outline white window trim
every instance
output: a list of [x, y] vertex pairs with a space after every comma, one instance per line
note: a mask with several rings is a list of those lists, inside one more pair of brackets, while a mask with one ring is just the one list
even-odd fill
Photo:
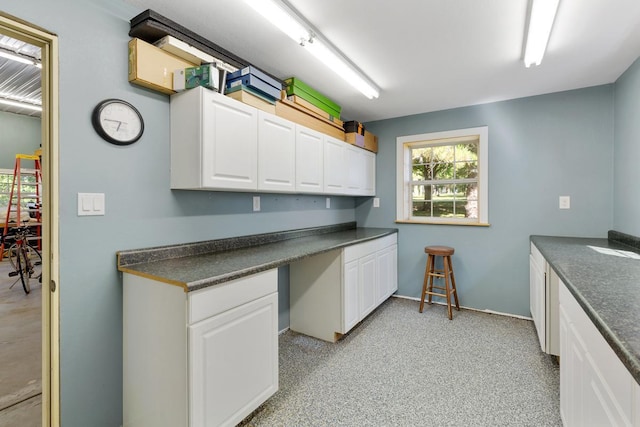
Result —
[[[396, 156], [396, 222], [460, 225], [473, 225], [488, 226], [488, 126], [446, 131], [429, 133], [397, 137]], [[410, 147], [428, 141], [465, 137], [474, 136], [479, 137], [478, 178], [479, 193], [478, 204], [478, 219], [456, 218], [411, 218], [411, 193], [410, 189], [411, 173]]]

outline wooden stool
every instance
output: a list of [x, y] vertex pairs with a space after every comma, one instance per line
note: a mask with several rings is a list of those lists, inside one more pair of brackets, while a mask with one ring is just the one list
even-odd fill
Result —
[[[452, 317], [451, 294], [453, 294], [455, 302], [456, 310], [460, 310], [456, 288], [456, 286], [451, 257], [454, 253], [454, 248], [446, 246], [427, 246], [424, 250], [428, 257], [425, 272], [419, 312], [423, 312], [425, 297], [428, 293], [428, 303], [432, 305], [432, 296], [437, 296], [446, 297], [448, 309], [448, 316], [451, 321]], [[436, 256], [442, 256], [443, 260], [443, 269], [439, 270], [435, 268], [435, 264]], [[444, 278], [445, 287], [433, 286], [434, 277]], [[433, 292], [434, 288], [444, 291], [444, 293]]]

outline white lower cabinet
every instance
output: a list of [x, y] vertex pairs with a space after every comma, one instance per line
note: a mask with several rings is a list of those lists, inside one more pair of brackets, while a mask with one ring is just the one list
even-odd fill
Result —
[[298, 261], [290, 265], [290, 326], [291, 330], [315, 337], [327, 341], [334, 342], [350, 330], [397, 290], [397, 235], [393, 234], [381, 238], [336, 250]]
[[377, 299], [377, 305], [381, 304], [387, 297], [397, 291], [397, 245], [391, 245], [384, 249], [377, 252], [376, 255], [377, 279], [377, 286], [378, 288], [376, 293]]
[[559, 355], [558, 318], [558, 288], [559, 278], [537, 247], [531, 242], [530, 247], [530, 311], [537, 333], [542, 351], [548, 354]]
[[640, 424], [639, 386], [564, 284], [560, 282], [559, 293], [560, 307], [560, 406], [563, 423], [566, 427], [635, 426]]
[[123, 403], [124, 426], [195, 427], [234, 426], [278, 390], [278, 347], [277, 268], [198, 291], [186, 293], [181, 288], [124, 273], [124, 350]]

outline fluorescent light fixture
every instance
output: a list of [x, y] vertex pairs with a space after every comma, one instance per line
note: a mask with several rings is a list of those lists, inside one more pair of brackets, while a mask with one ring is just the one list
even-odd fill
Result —
[[292, 16], [292, 12], [286, 8], [283, 4], [267, 0], [245, 0], [249, 5], [266, 19], [292, 39], [297, 43], [304, 44], [309, 37], [309, 33], [307, 29]]
[[328, 67], [362, 93], [369, 99], [378, 98], [380, 92], [365, 80], [360, 74], [351, 67], [341, 58], [339, 53], [335, 51], [321, 41], [314, 38], [304, 45], [305, 48]]
[[524, 63], [527, 68], [533, 65], [540, 65], [546, 49], [556, 15], [560, 0], [530, 0], [531, 4], [524, 58]]
[[17, 54], [4, 50], [0, 49], [0, 57], [4, 57], [4, 58], [25, 64], [35, 66], [38, 68], [42, 67], [40, 62], [36, 60]]
[[280, 0], [245, 0], [250, 6], [297, 43], [301, 45], [348, 83], [361, 92], [370, 99], [379, 97], [379, 90], [373, 82], [364, 75], [358, 68], [327, 40], [302, 16], [284, 1]]
[[36, 111], [42, 111], [42, 106], [37, 105], [28, 103], [11, 100], [4, 98], [0, 98], [0, 104], [2, 104], [21, 108], [28, 109]]

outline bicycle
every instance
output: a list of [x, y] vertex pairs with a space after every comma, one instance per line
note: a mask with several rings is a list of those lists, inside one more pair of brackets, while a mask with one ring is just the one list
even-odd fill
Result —
[[[4, 241], [11, 239], [15, 242], [7, 250], [10, 262], [14, 270], [8, 274], [11, 278], [19, 275], [26, 295], [31, 292], [31, 282], [37, 280], [40, 284], [42, 281], [42, 258], [40, 252], [28, 242], [28, 237], [32, 234], [27, 226], [15, 227], [10, 230], [10, 234], [4, 235]], [[17, 283], [17, 279], [10, 287], [10, 290]]]

